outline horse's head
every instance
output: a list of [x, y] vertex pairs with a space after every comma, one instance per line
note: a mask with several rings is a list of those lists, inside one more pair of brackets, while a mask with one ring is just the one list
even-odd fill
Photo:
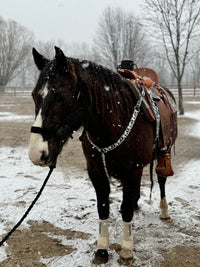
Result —
[[74, 64], [71, 59], [67, 58], [59, 48], [55, 47], [56, 52], [55, 59], [49, 60], [44, 57], [33, 48], [33, 55], [35, 63], [40, 72], [38, 81], [32, 93], [33, 98], [35, 105], [35, 121], [31, 129], [30, 143], [29, 148], [29, 157], [34, 164], [44, 166], [54, 166], [56, 162], [58, 154], [60, 153], [64, 144], [73, 133], [76, 130], [83, 124], [83, 106], [80, 88]]

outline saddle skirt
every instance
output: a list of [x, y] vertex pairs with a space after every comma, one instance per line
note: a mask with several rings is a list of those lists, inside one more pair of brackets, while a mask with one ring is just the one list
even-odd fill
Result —
[[[143, 88], [145, 92], [145, 96], [142, 104], [142, 108], [145, 115], [146, 119], [153, 123], [156, 121], [156, 115], [154, 109], [152, 105], [152, 100], [157, 107], [159, 111], [160, 119], [160, 126], [159, 143], [158, 145], [160, 154], [165, 154], [167, 160], [166, 154], [169, 154], [177, 136], [177, 112], [175, 100], [171, 92], [166, 88], [161, 87], [158, 83], [158, 77], [157, 73], [153, 70], [148, 68], [136, 68], [132, 70], [119, 68], [118, 71], [120, 75], [126, 78], [134, 94], [138, 99], [140, 91], [139, 93], [140, 88]], [[164, 171], [159, 174], [166, 176], [173, 175], [173, 171], [170, 165], [168, 170], [166, 172], [166, 166], [163, 167]], [[164, 162], [166, 163], [166, 159]]]
[[[129, 63], [122, 61], [121, 68], [118, 68], [118, 73], [125, 77], [137, 100], [140, 93], [141, 87], [145, 93], [142, 104], [142, 108], [146, 118], [148, 120], [152, 123], [157, 123], [157, 130], [156, 136], [158, 141], [157, 144], [157, 158], [158, 162], [156, 168], [156, 173], [161, 176], [172, 176], [174, 172], [171, 165], [171, 149], [176, 140], [177, 134], [177, 117], [176, 102], [171, 92], [166, 88], [161, 87], [158, 83], [158, 77], [157, 73], [153, 70], [148, 68], [129, 68]], [[124, 63], [128, 68], [122, 68]], [[158, 109], [159, 115], [155, 114]], [[154, 108], [156, 104], [157, 109]]]

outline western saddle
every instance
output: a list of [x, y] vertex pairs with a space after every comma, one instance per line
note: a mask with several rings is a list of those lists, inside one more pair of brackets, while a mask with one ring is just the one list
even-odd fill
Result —
[[126, 79], [132, 89], [133, 92], [136, 97], [139, 97], [140, 92], [141, 88], [144, 90], [145, 94], [142, 105], [142, 108], [145, 115], [146, 119], [153, 123], [157, 122], [157, 127], [158, 131], [156, 151], [157, 155], [158, 161], [156, 168], [157, 174], [161, 176], [171, 176], [174, 174], [173, 170], [171, 166], [171, 149], [174, 143], [177, 136], [177, 113], [176, 108], [171, 104], [175, 101], [171, 93], [165, 88], [161, 87], [158, 83], [158, 76], [156, 72], [152, 69], [148, 68], [137, 68], [131, 60], [123, 60], [118, 67], [118, 73]]

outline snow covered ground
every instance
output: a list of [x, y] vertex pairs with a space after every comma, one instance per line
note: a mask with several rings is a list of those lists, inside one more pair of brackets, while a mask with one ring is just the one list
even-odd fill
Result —
[[34, 117], [30, 115], [17, 115], [11, 112], [0, 112], [0, 121], [33, 121], [33, 119]]
[[[158, 185], [156, 182], [153, 192], [152, 203], [149, 205], [149, 183], [143, 180], [141, 197], [139, 204], [141, 208], [139, 212], [136, 212], [133, 221], [134, 227], [135, 259], [134, 266], [156, 266], [162, 257], [161, 253], [167, 252], [173, 247], [177, 245], [196, 245], [200, 246], [200, 207], [199, 203], [200, 197], [200, 181], [199, 177], [200, 169], [200, 159], [198, 160], [192, 160], [183, 166], [179, 166], [177, 171], [173, 179], [168, 179], [166, 189], [170, 215], [173, 219], [173, 223], [167, 223], [160, 221], [159, 216], [160, 213], [159, 204], [160, 199]], [[56, 237], [62, 240], [63, 245], [70, 245], [78, 249], [74, 252], [64, 256], [45, 259], [41, 257], [41, 261], [51, 267], [61, 267], [70, 266], [77, 267], [81, 266], [85, 267], [92, 266], [91, 262], [96, 246], [95, 242], [98, 234], [98, 220], [96, 208], [96, 198], [94, 190], [87, 176], [86, 172], [74, 167], [66, 169], [55, 169], [42, 195], [20, 228], [28, 227], [27, 220], [47, 221], [54, 225], [63, 229], [69, 229], [91, 234], [91, 237], [87, 240], [76, 238], [78, 239], [67, 240], [65, 236]], [[0, 148], [0, 183], [1, 187], [0, 200], [0, 236], [3, 237], [6, 233], [21, 217], [34, 198], [47, 174], [49, 169], [33, 166], [27, 155], [27, 149], [23, 147], [16, 148], [6, 147]], [[120, 244], [122, 230], [121, 217], [119, 211], [121, 196], [121, 189], [114, 185], [111, 185], [111, 197], [113, 201], [111, 205], [110, 224], [110, 244], [116, 243]], [[200, 138], [200, 111], [193, 113], [186, 113], [185, 116], [196, 119], [197, 121], [190, 133], [191, 134], [198, 129], [198, 134]], [[111, 257], [108, 263], [100, 266], [120, 266], [117, 262], [118, 258], [118, 254], [112, 249], [110, 252]], [[4, 246], [0, 248], [0, 263], [6, 258], [6, 251]]]
[[[185, 112], [184, 116], [190, 118], [195, 119], [197, 121], [193, 127], [192, 132], [189, 128], [188, 135], [200, 137], [200, 112], [198, 109], [197, 111], [189, 112]], [[200, 101], [191, 101], [187, 103], [192, 104], [194, 105], [196, 104], [200, 105]]]

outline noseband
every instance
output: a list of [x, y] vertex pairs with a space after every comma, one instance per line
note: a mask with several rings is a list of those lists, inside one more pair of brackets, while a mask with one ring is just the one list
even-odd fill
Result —
[[53, 129], [48, 129], [43, 127], [39, 127], [33, 126], [31, 128], [31, 133], [35, 133], [39, 134], [52, 136], [56, 136], [56, 131]]
[[[32, 126], [30, 132], [33, 133], [44, 135], [47, 135], [51, 137], [63, 137], [58, 135], [57, 136], [57, 131], [53, 129], [49, 129], [42, 127], [38, 127]], [[66, 126], [62, 126], [58, 128], [58, 130], [65, 127]], [[71, 135], [68, 136], [73, 139], [72, 133]]]

